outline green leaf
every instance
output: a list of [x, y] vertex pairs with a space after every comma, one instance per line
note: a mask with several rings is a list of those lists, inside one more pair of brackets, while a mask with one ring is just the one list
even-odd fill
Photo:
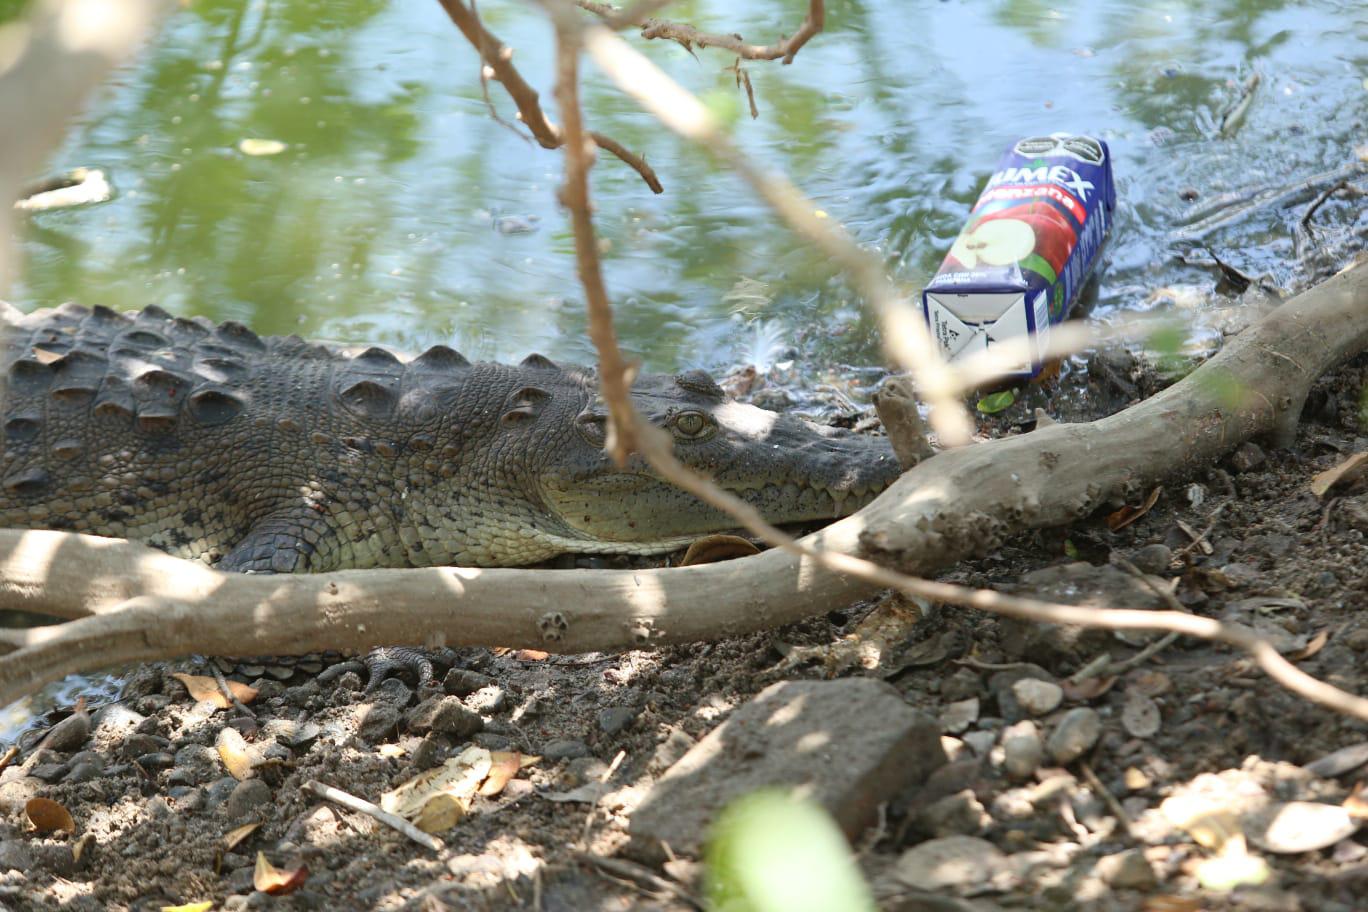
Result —
[[976, 407], [979, 412], [986, 414], [996, 414], [1010, 407], [1015, 402], [1016, 392], [1013, 388], [990, 394], [979, 399]]
[[1058, 278], [1050, 263], [1038, 254], [1032, 253], [1020, 261], [1019, 265], [1024, 269], [1028, 269], [1039, 274], [1049, 282], [1054, 283]]
[[1073, 542], [1069, 539], [1066, 539], [1064, 543], [1064, 552], [1066, 556], [1073, 560], [1078, 560], [1080, 556], [1077, 548]]
[[810, 802], [797, 800], [782, 792], [769, 790], [743, 797], [728, 807], [717, 821], [706, 853], [707, 863], [708, 908], [714, 912], [875, 912], [876, 905], [852, 858], [849, 844], [826, 812]]

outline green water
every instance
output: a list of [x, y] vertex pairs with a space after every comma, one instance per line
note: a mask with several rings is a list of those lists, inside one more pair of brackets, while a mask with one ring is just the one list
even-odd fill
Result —
[[[197, 0], [171, 18], [145, 53], [110, 79], [52, 163], [53, 172], [80, 165], [105, 169], [118, 191], [109, 204], [32, 216], [20, 229], [29, 271], [13, 295], [23, 308], [74, 300], [131, 309], [155, 302], [177, 313], [242, 320], [260, 331], [417, 348], [436, 342], [452, 343], [473, 357], [514, 359], [534, 350], [583, 361], [590, 358], [567, 224], [555, 198], [563, 157], [529, 143], [487, 115], [475, 56], [434, 0]], [[936, 268], [1003, 147], [1018, 136], [1062, 129], [1093, 132], [1111, 142], [1122, 203], [1098, 294], [1098, 313], [1150, 308], [1160, 286], [1191, 286], [1201, 306], [1216, 280], [1212, 270], [1177, 264], [1173, 234], [1196, 208], [1223, 193], [1276, 185], [1346, 165], [1368, 137], [1368, 13], [1359, 2], [1293, 4], [1268, 2], [844, 2], [831, 3], [827, 28], [791, 65], [750, 64], [761, 116], [734, 126], [741, 145], [789, 174], [819, 206], [888, 258], [890, 271], [913, 293]], [[590, 124], [647, 156], [666, 185], [658, 198], [628, 168], [605, 156], [592, 175], [606, 270], [624, 347], [658, 371], [692, 365], [717, 370], [793, 345], [806, 364], [882, 364], [875, 337], [831, 267], [785, 231], [744, 186], [641, 112], [588, 68], [587, 103]], [[1255, 211], [1204, 238], [1229, 262], [1286, 286], [1300, 281], [1287, 226], [1310, 199], [1305, 193], [1284, 206]], [[487, 2], [480, 9], [554, 116], [550, 29], [531, 5]], [[767, 40], [799, 22], [804, 3], [756, 0], [743, 4], [680, 2], [667, 13], [709, 28]], [[726, 54], [635, 41], [691, 90], [735, 92]], [[1264, 78], [1235, 136], [1213, 136], [1214, 126], [1254, 70]], [[1342, 227], [1362, 218], [1350, 203], [1331, 201], [1317, 219]], [[285, 142], [281, 154], [253, 157], [237, 150], [243, 138]], [[514, 110], [495, 83], [493, 98], [507, 120]]]
[[[154, 302], [176, 313], [242, 320], [260, 331], [419, 349], [435, 342], [454, 344], [473, 358], [514, 359], [536, 349], [558, 358], [590, 361], [569, 230], [555, 197], [563, 161], [491, 119], [481, 95], [476, 58], [434, 0], [194, 0], [170, 19], [144, 54], [111, 77], [51, 163], [50, 174], [81, 166], [103, 168], [117, 191], [108, 204], [23, 217], [18, 232], [28, 271], [11, 296], [25, 309], [72, 300], [130, 310]], [[1232, 302], [1213, 268], [1177, 259], [1194, 224], [1223, 260], [1282, 289], [1303, 285], [1368, 234], [1363, 205], [1332, 199], [1315, 216], [1321, 232], [1294, 250], [1293, 225], [1326, 182], [1298, 189], [1299, 181], [1350, 165], [1368, 137], [1368, 9], [1360, 2], [915, 2], [838, 0], [830, 5], [827, 28], [790, 65], [750, 64], [761, 118], [736, 122], [735, 137], [754, 156], [786, 171], [819, 207], [886, 258], [890, 273], [913, 294], [935, 270], [1004, 147], [1019, 136], [1062, 130], [1092, 132], [1111, 142], [1121, 204], [1092, 310], [1096, 317], [1179, 306], [1195, 318]], [[809, 379], [860, 391], [883, 363], [876, 335], [831, 265], [791, 237], [743, 185], [646, 116], [587, 67], [586, 100], [590, 124], [646, 156], [660, 174], [666, 193], [655, 197], [631, 170], [605, 156], [593, 172], [597, 219], [623, 347], [654, 371], [775, 360], [791, 349]], [[549, 28], [534, 7], [487, 0], [480, 9], [555, 117]], [[676, 3], [669, 16], [763, 41], [797, 25], [805, 2]], [[727, 55], [632, 40], [695, 92], [736, 92]], [[1216, 126], [1254, 71], [1263, 77], [1241, 126], [1225, 137]], [[238, 150], [243, 138], [284, 142], [280, 154], [254, 157]], [[29, 718], [27, 701], [0, 717], [0, 735]], [[92, 683], [73, 678], [46, 698], [63, 703]], [[1259, 190], [1275, 202], [1244, 207], [1232, 202]], [[508, 121], [514, 110], [494, 84], [493, 100]]]

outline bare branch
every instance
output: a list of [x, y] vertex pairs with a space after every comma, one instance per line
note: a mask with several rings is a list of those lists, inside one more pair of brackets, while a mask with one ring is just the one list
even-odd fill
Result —
[[[540, 104], [539, 94], [522, 76], [512, 62], [513, 50], [487, 29], [479, 17], [473, 1], [469, 7], [461, 0], [438, 0], [449, 17], [480, 56], [483, 64], [481, 72], [482, 85], [491, 76], [502, 84], [518, 108], [518, 119], [526, 125], [540, 146], [547, 149], [558, 149], [564, 142], [562, 131], [546, 115]], [[663, 189], [658, 177], [642, 157], [627, 152], [621, 144], [595, 133], [596, 138], [604, 139], [602, 146], [638, 172], [653, 192], [660, 193]]]
[[600, 17], [606, 27], [617, 30], [640, 23], [642, 37], [646, 39], [662, 39], [675, 41], [687, 49], [713, 47], [723, 49], [749, 60], [771, 60], [783, 58], [783, 64], [791, 64], [795, 56], [810, 39], [823, 30], [825, 23], [824, 0], [810, 0], [807, 14], [795, 33], [770, 45], [748, 44], [740, 35], [703, 32], [687, 24], [647, 18], [654, 9], [666, 5], [656, 0], [644, 0], [624, 10], [598, 0], [575, 0], [578, 6]]

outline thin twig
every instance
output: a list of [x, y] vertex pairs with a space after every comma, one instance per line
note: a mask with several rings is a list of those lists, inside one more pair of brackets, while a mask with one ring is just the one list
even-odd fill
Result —
[[657, 894], [669, 895], [696, 909], [703, 909], [701, 902], [680, 885], [656, 874], [646, 867], [621, 859], [607, 857], [585, 851], [577, 851], [572, 853], [575, 859], [608, 875], [617, 880], [625, 881], [638, 888]]
[[1129, 837], [1136, 838], [1132, 820], [1122, 804], [1102, 782], [1087, 762], [1083, 760], [1080, 764], [1080, 769], [1089, 786], [1101, 797], [1121, 824]]
[[[561, 130], [546, 115], [540, 104], [539, 94], [522, 76], [512, 62], [513, 50], [487, 29], [478, 15], [473, 1], [468, 7], [462, 0], [438, 0], [449, 17], [482, 59], [481, 79], [483, 83], [491, 75], [502, 84], [518, 108], [518, 119], [526, 125], [540, 146], [547, 149], [558, 149], [566, 139]], [[608, 141], [601, 145], [636, 171], [655, 193], [661, 193], [663, 189], [658, 177], [642, 157], [629, 153], [618, 143], [604, 137]], [[488, 74], [483, 67], [489, 67]]]
[[302, 786], [302, 790], [366, 815], [404, 835], [415, 842], [435, 852], [441, 852], [444, 848], [444, 843], [436, 837], [424, 832], [403, 818], [385, 811], [378, 806], [366, 800], [315, 780], [309, 780]]

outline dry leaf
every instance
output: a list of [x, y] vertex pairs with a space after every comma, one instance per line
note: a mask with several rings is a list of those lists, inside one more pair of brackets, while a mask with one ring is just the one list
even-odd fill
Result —
[[274, 895], [282, 895], [293, 891], [303, 884], [308, 874], [308, 867], [303, 865], [293, 870], [278, 869], [269, 862], [263, 852], [258, 851], [253, 877], [253, 886], [259, 891]]
[[[181, 682], [186, 688], [191, 698], [197, 702], [207, 701], [221, 709], [231, 708], [231, 704], [223, 694], [213, 677], [199, 676], [182, 673], [175, 673], [170, 676]], [[236, 699], [245, 705], [251, 703], [257, 696], [258, 691], [243, 683], [227, 680], [229, 689]]]
[[1286, 654], [1286, 658], [1295, 662], [1311, 658], [1321, 651], [1328, 641], [1329, 637], [1329, 631], [1327, 627], [1318, 633], [1304, 646]]
[[1108, 692], [1118, 680], [1118, 676], [1113, 675], [1103, 678], [1091, 677], [1077, 683], [1069, 681], [1063, 682], [1062, 688], [1067, 699], [1073, 701], [1086, 701], [1094, 699]]
[[201, 901], [161, 907], [161, 912], [208, 912], [213, 906], [213, 901]]
[[1361, 781], [1355, 785], [1351, 793], [1342, 804], [1344, 808], [1353, 819], [1360, 820], [1368, 819], [1368, 782]]
[[522, 755], [518, 752], [494, 751], [491, 754], [491, 766], [488, 777], [478, 791], [479, 795], [487, 797], [497, 795], [501, 792], [508, 782], [513, 779], [522, 768]]
[[519, 649], [514, 654], [514, 658], [520, 661], [529, 662], [537, 662], [544, 661], [549, 657], [549, 653], [545, 651], [533, 649]]
[[384, 744], [379, 746], [377, 752], [381, 757], [389, 759], [395, 759], [402, 758], [407, 752], [403, 746], [398, 744]]
[[759, 550], [754, 544], [746, 539], [734, 535], [717, 534], [704, 537], [696, 540], [690, 545], [679, 565], [688, 566], [699, 564], [710, 563], [757, 554]]
[[256, 822], [243, 825], [235, 828], [225, 835], [224, 840], [224, 850], [231, 851], [261, 826], [261, 822]]
[[74, 833], [76, 827], [72, 814], [61, 804], [48, 798], [36, 797], [27, 801], [25, 807], [26, 817], [37, 833], [42, 834], [65, 831]]
[[1133, 523], [1148, 512], [1156, 504], [1162, 489], [1156, 486], [1147, 497], [1141, 506], [1137, 507], [1125, 506], [1106, 517], [1106, 523], [1111, 531], [1118, 531]]
[[441, 766], [414, 776], [394, 789], [382, 794], [380, 804], [383, 810], [412, 821], [426, 832], [439, 832], [428, 825], [446, 829], [458, 822], [482, 784], [489, 776], [493, 765], [491, 753], [482, 747], [470, 746]]
[[33, 357], [42, 364], [49, 365], [63, 357], [62, 353], [50, 351], [36, 346], [32, 350]]
[[235, 728], [226, 727], [220, 731], [216, 743], [216, 748], [226, 769], [235, 779], [242, 781], [251, 775], [254, 762], [251, 750], [244, 738]]
[[1361, 477], [1368, 468], [1368, 451], [1351, 455], [1337, 465], [1314, 476], [1310, 484], [1310, 489], [1317, 497], [1322, 497], [1336, 486], [1351, 483]]

